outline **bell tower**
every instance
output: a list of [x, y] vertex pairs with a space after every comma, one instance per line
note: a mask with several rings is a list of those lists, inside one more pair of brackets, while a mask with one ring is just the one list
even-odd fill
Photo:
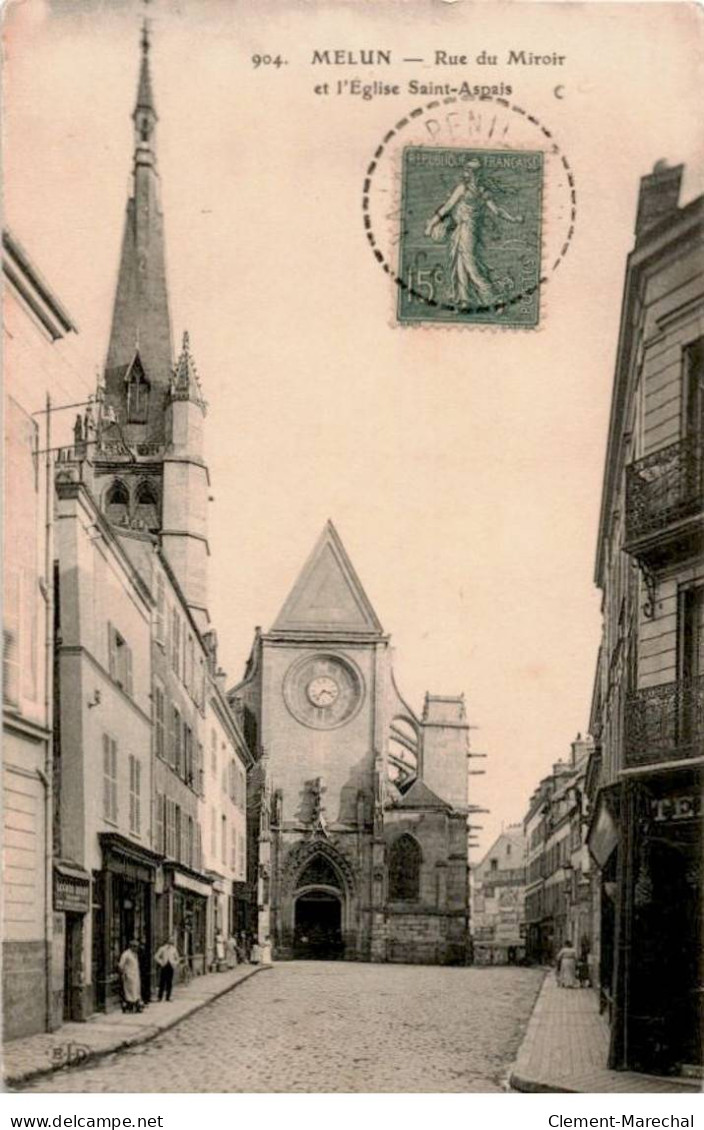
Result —
[[146, 22], [141, 33], [139, 74], [133, 120], [132, 192], [128, 200], [107, 355], [95, 429], [96, 437], [94, 460], [96, 490], [107, 518], [125, 534], [158, 539], [201, 631], [207, 630], [207, 534], [208, 472], [203, 457], [203, 427], [205, 405], [187, 333], [175, 364], [166, 272], [164, 227], [156, 149], [158, 117], [153, 92], [150, 60], [151, 44]]

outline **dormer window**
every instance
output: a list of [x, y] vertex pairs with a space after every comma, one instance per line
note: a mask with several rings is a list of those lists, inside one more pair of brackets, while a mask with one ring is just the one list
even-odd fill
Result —
[[128, 423], [143, 423], [147, 422], [149, 393], [149, 385], [140, 369], [134, 366], [127, 388], [127, 415]]

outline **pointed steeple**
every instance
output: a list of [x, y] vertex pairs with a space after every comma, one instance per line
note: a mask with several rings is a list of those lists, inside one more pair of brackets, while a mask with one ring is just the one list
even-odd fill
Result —
[[[173, 355], [165, 263], [164, 234], [156, 156], [156, 115], [150, 69], [150, 41], [146, 25], [142, 29], [140, 66], [136, 104], [132, 115], [134, 124], [133, 191], [128, 202], [105, 374], [106, 399], [123, 425], [139, 424], [139, 438], [162, 443], [164, 436], [164, 409], [171, 379]], [[125, 376], [138, 348], [150, 392], [146, 420], [130, 420], [125, 392]]]
[[196, 402], [205, 412], [205, 404], [195, 363], [190, 348], [190, 340], [188, 331], [184, 331], [181, 352], [174, 369], [171, 385], [171, 400], [190, 400]]
[[272, 628], [272, 634], [307, 635], [312, 633], [330, 638], [338, 636], [361, 638], [380, 638], [383, 630], [332, 522], [328, 521]]

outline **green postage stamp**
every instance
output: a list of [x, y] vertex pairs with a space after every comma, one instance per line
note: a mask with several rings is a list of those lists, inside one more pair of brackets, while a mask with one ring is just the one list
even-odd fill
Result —
[[531, 328], [539, 324], [543, 153], [538, 151], [410, 147], [403, 150], [398, 309], [398, 320], [403, 323], [419, 322], [485, 324]]

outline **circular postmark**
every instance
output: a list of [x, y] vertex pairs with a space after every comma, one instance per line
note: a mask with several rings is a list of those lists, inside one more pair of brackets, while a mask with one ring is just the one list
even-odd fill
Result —
[[375, 259], [396, 285], [396, 321], [400, 324], [435, 323], [535, 328], [540, 322], [541, 291], [566, 256], [576, 224], [576, 191], [573, 171], [551, 130], [526, 110], [500, 97], [447, 96], [416, 108], [399, 120], [381, 139], [366, 170], [362, 203], [365, 233]]

